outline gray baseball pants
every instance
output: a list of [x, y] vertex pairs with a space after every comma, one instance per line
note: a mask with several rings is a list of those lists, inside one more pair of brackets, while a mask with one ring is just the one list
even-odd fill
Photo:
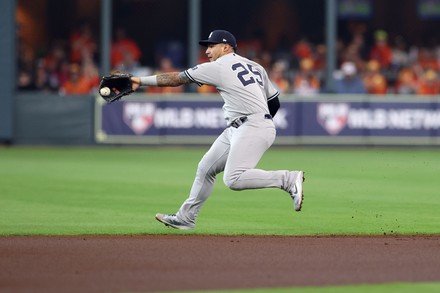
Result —
[[273, 143], [276, 136], [276, 132], [274, 124], [271, 119], [266, 119], [263, 114], [254, 114], [249, 116], [247, 121], [237, 128], [231, 127], [226, 128], [222, 133], [215, 141], [199, 163], [194, 181], [188, 198], [182, 205], [176, 215], [178, 219], [184, 223], [188, 223], [194, 224], [199, 213], [200, 209], [211, 193], [216, 179], [216, 175], [224, 171], [223, 180], [227, 187], [233, 190], [238, 190], [268, 188], [280, 188], [286, 190], [289, 178], [289, 170], [267, 171], [255, 168], [264, 153]]

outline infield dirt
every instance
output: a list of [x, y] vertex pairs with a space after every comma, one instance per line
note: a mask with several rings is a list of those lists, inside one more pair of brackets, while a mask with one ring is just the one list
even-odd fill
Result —
[[0, 237], [0, 292], [147, 292], [224, 289], [317, 286], [398, 282], [440, 282], [440, 236], [326, 237], [291, 237], [189, 236], [169, 236], [58, 236], [44, 237], [24, 236]]

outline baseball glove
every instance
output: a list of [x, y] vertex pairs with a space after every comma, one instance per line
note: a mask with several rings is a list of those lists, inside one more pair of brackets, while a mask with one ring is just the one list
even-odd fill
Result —
[[109, 75], [103, 76], [100, 83], [99, 88], [99, 93], [103, 99], [109, 103], [111, 103], [120, 99], [124, 96], [132, 93], [133, 92], [131, 79], [132, 75], [130, 74], [118, 72], [114, 72]]

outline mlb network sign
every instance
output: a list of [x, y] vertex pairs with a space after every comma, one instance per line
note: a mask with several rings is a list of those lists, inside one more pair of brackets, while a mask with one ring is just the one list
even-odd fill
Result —
[[225, 122], [222, 111], [217, 107], [201, 107], [193, 108], [189, 107], [165, 106], [156, 103], [126, 102], [122, 108], [122, 115], [124, 123], [137, 135], [142, 135], [146, 133], [151, 129], [165, 129], [169, 130], [174, 129], [216, 129], [225, 127]]
[[372, 133], [376, 135], [395, 136], [405, 134], [413, 136], [429, 136], [440, 130], [440, 109], [437, 109], [437, 104], [427, 103], [328, 103], [317, 103], [316, 108], [316, 116], [318, 124], [330, 135], [351, 135], [359, 133]]
[[[103, 106], [102, 111], [102, 122], [103, 130], [108, 134], [131, 135], [156, 135], [159, 133], [182, 135], [189, 135], [208, 134], [216, 135], [227, 126], [222, 107], [222, 103], [201, 101], [195, 102], [181, 102], [175, 101], [159, 102], [141, 102], [123, 101], [125, 102]], [[288, 121], [286, 121], [286, 110], [281, 110], [276, 116], [275, 123], [280, 129], [284, 129], [288, 128]]]
[[[324, 98], [317, 101], [297, 101], [281, 100], [281, 107], [275, 117], [274, 122], [277, 129], [278, 143], [288, 144], [307, 143], [308, 138], [318, 138], [325, 144], [325, 138], [345, 137], [360, 138], [370, 137], [401, 138], [437, 137], [440, 133], [440, 104], [433, 102], [420, 103], [406, 102], [368, 101], [330, 102]], [[202, 100], [198, 95], [199, 100], [126, 100], [108, 105], [97, 105], [96, 134], [97, 141], [103, 143], [166, 143], [172, 141], [182, 143], [193, 143], [197, 137], [199, 143], [211, 143], [227, 126], [222, 109], [223, 103], [219, 101]]]

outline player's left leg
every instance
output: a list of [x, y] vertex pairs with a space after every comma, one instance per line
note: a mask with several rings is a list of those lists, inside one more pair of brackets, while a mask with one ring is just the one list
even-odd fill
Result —
[[208, 151], [199, 162], [196, 174], [189, 196], [182, 205], [176, 215], [180, 221], [194, 225], [197, 217], [202, 206], [211, 193], [215, 182], [217, 174], [221, 173], [224, 169], [229, 152], [231, 132], [231, 128], [228, 128], [219, 136]]

